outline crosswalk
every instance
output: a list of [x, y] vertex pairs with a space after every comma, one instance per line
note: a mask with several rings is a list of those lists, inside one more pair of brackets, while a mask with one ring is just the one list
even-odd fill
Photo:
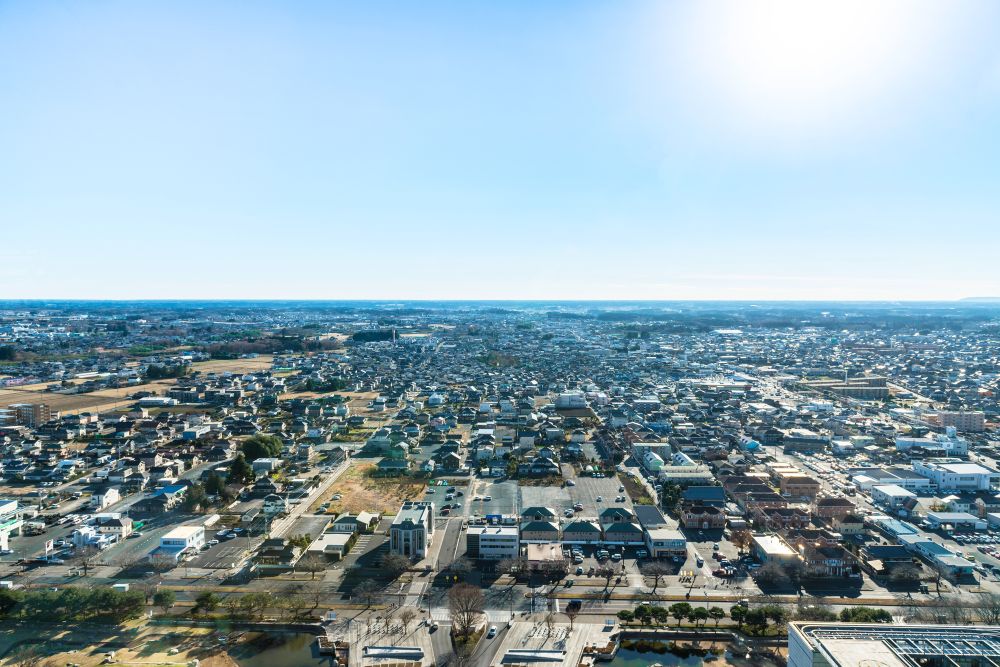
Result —
[[[496, 623], [507, 622], [511, 616], [509, 610], [486, 610], [487, 619], [492, 623]], [[433, 607], [430, 611], [430, 616], [432, 620], [440, 622], [450, 622], [451, 619], [449, 610], [445, 607]]]

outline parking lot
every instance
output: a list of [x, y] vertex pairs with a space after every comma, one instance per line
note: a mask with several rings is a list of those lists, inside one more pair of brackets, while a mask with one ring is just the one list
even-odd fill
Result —
[[[524, 505], [519, 504], [518, 486], [516, 481], [510, 480], [499, 481], [491, 478], [475, 479], [470, 487], [470, 491], [466, 491], [465, 497], [460, 499], [469, 509], [469, 516], [475, 515], [482, 516], [493, 514], [513, 515], [518, 514], [520, 509]], [[478, 501], [474, 500], [477, 496], [482, 499]], [[484, 499], [490, 497], [489, 502]]]
[[[578, 477], [567, 481], [567, 485], [562, 487], [554, 486], [548, 487], [526, 486], [520, 487], [521, 507], [544, 506], [553, 508], [563, 519], [565, 510], [572, 509], [577, 504], [582, 505], [582, 509], [573, 514], [578, 517], [595, 518], [599, 516], [601, 511], [609, 507], [626, 507], [631, 509], [633, 505], [631, 499], [619, 489], [621, 485], [618, 479], [612, 478]], [[625, 495], [624, 502], [617, 502], [615, 498]]]

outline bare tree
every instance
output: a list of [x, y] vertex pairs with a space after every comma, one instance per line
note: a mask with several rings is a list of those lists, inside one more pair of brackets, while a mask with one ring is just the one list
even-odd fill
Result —
[[43, 663], [45, 658], [35, 646], [29, 646], [19, 650], [14, 656], [11, 664], [17, 667], [40, 667]]
[[325, 572], [327, 567], [326, 558], [323, 554], [313, 551], [308, 553], [297, 563], [296, 568], [311, 573], [311, 580], [315, 580], [318, 572]]
[[377, 596], [379, 588], [377, 584], [372, 579], [365, 579], [357, 584], [351, 592], [351, 597], [357, 597], [365, 601], [366, 607], [370, 607]]
[[747, 549], [752, 542], [752, 533], [746, 529], [740, 529], [732, 532], [731, 541], [738, 549], [740, 555], [742, 555], [743, 551]]
[[564, 611], [565, 614], [569, 620], [571, 625], [570, 630], [573, 631], [575, 620], [581, 611], [581, 604], [577, 601], [571, 601], [566, 607]]
[[606, 580], [605, 589], [607, 589], [610, 585], [610, 580], [614, 577], [615, 573], [615, 569], [609, 565], [602, 565], [597, 570], [596, 574]]
[[654, 581], [653, 591], [654, 595], [663, 578], [671, 572], [670, 568], [664, 563], [657, 561], [651, 561], [644, 564], [641, 569], [643, 576], [652, 577]]
[[450, 615], [458, 634], [466, 638], [471, 633], [484, 609], [485, 601], [483, 594], [480, 588], [464, 583], [452, 587], [448, 594]]
[[1000, 594], [994, 593], [986, 593], [981, 594], [977, 602], [977, 610], [981, 621], [988, 625], [1000, 625]]
[[417, 611], [411, 607], [404, 607], [399, 614], [400, 621], [402, 621], [404, 633], [408, 630], [409, 623], [412, 622], [417, 615]]
[[555, 621], [555, 614], [552, 612], [547, 612], [544, 618], [544, 623], [545, 623], [548, 635], [551, 636], [553, 632]]
[[398, 577], [408, 570], [411, 564], [408, 558], [399, 554], [390, 554], [384, 556], [381, 560], [382, 569], [389, 573], [394, 578]]

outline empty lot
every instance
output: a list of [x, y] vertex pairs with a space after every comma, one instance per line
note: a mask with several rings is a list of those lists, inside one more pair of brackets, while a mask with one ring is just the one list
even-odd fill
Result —
[[[311, 507], [311, 511], [317, 511], [318, 507], [325, 502], [330, 501], [329, 514], [339, 514], [345, 512], [356, 513], [364, 511], [395, 515], [404, 500], [425, 500], [426, 481], [402, 477], [375, 478], [369, 475], [375, 468], [375, 463], [367, 460], [353, 460], [349, 468]], [[341, 494], [341, 500], [337, 501], [329, 500], [336, 494]], [[434, 500], [433, 495], [426, 499]]]

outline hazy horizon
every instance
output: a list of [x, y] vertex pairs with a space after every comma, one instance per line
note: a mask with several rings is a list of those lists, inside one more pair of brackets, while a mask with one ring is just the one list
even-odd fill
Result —
[[792, 0], [664, 2], [627, 0], [589, 3], [211, 3], [5, 3], [0, 6], [0, 141], [7, 159], [0, 161], [0, 299], [353, 299], [360, 300], [947, 301], [1000, 295], [1000, 278], [993, 268], [1000, 233], [1000, 5], [984, 0], [891, 0], [800, 3]]

